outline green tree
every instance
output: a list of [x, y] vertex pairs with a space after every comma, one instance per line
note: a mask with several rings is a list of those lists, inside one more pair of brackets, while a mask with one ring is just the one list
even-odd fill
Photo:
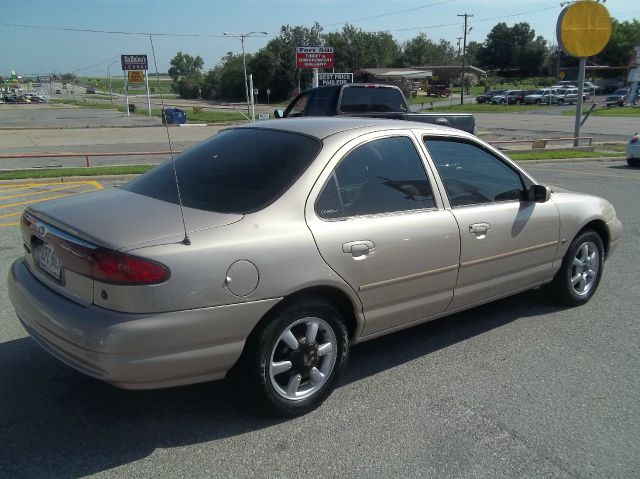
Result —
[[201, 74], [204, 64], [203, 59], [199, 56], [194, 57], [188, 54], [183, 54], [182, 52], [178, 52], [175, 57], [171, 60], [170, 64], [171, 66], [168, 71], [169, 75], [175, 83], [181, 77], [189, 77], [193, 78]]
[[441, 40], [437, 43], [429, 39], [425, 33], [421, 33], [417, 36], [403, 44], [402, 66], [439, 65], [449, 65], [457, 62], [457, 51], [449, 41]]
[[521, 76], [528, 76], [537, 74], [542, 70], [544, 60], [547, 54], [547, 44], [545, 39], [540, 36], [536, 37], [535, 32], [528, 23], [522, 22], [510, 27], [504, 22], [500, 22], [492, 28], [482, 46], [477, 50], [476, 57], [481, 68], [493, 70], [499, 70], [505, 73], [513, 72]]
[[612, 25], [612, 34], [610, 40], [602, 52], [594, 57], [594, 62], [601, 65], [616, 66], [626, 66], [629, 60], [635, 46], [640, 45], [640, 22], [636, 19], [621, 22], [614, 19]]

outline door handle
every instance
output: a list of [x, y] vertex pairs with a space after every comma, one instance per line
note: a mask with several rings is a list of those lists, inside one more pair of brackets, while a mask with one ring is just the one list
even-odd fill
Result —
[[342, 249], [343, 253], [347, 254], [351, 254], [355, 258], [366, 257], [375, 246], [373, 242], [368, 240], [361, 240], [359, 241], [353, 241], [342, 244]]
[[479, 239], [486, 237], [486, 236], [490, 230], [490, 224], [486, 223], [477, 223], [469, 225], [469, 233], [475, 234]]

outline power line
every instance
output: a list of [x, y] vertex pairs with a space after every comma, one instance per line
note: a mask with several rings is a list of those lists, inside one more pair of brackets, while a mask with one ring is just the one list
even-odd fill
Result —
[[93, 29], [88, 29], [65, 27], [56, 27], [33, 25], [8, 23], [0, 22], [0, 25], [5, 26], [32, 29], [56, 31], [68, 31], [73, 32], [96, 33], [109, 34], [126, 35], [149, 36], [180, 37], [199, 37], [220, 38], [224, 38], [224, 35], [200, 34], [187, 34], [175, 33], [153, 32], [139, 32], [117, 31]]

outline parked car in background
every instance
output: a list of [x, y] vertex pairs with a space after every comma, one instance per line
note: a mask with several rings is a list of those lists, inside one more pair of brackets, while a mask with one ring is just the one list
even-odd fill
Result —
[[640, 137], [638, 133], [635, 133], [628, 142], [626, 152], [627, 162], [630, 167], [640, 167]]
[[491, 98], [491, 104], [511, 104], [520, 105], [524, 103], [524, 98], [526, 95], [531, 93], [531, 90], [509, 90], [504, 94], [500, 95], [496, 95]]
[[498, 95], [502, 95], [506, 94], [507, 90], [502, 89], [504, 90], [490, 90], [487, 92], [476, 96], [476, 99], [477, 103], [481, 104], [488, 103], [490, 102], [492, 97]]
[[[245, 396], [274, 415], [293, 416], [311, 411], [330, 395], [346, 367], [351, 345], [546, 284], [551, 295], [564, 305], [585, 305], [597, 291], [605, 264], [619, 242], [623, 228], [611, 203], [599, 197], [556, 190], [541, 184], [499, 151], [464, 131], [421, 123], [379, 119], [333, 117], [264, 121], [227, 129], [120, 187], [31, 205], [22, 215], [20, 227], [24, 255], [11, 265], [7, 281], [9, 297], [24, 328], [47, 352], [83, 373], [123, 388], [148, 389], [221, 379], [229, 372]], [[41, 381], [35, 373], [21, 380]]]
[[538, 105], [545, 104], [551, 104], [557, 101], [556, 93], [562, 89], [557, 89], [545, 88], [547, 89], [542, 89], [534, 90], [531, 94], [524, 96], [524, 104], [534, 104]]
[[428, 85], [427, 90], [427, 96], [445, 97], [449, 97], [451, 94], [451, 90], [445, 85]]
[[[551, 102], [555, 104], [561, 105], [566, 104], [576, 104], [578, 101], [578, 89], [574, 87], [565, 88], [554, 90], [554, 94], [551, 98]], [[583, 102], [584, 100], [584, 94], [583, 96]]]
[[605, 101], [607, 106], [611, 106], [615, 105], [619, 106], [623, 106], [628, 92], [628, 88], [617, 89], [613, 94], [607, 96]]

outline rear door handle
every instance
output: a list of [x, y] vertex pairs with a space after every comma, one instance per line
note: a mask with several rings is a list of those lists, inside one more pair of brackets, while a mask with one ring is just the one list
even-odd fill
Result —
[[351, 254], [354, 258], [365, 257], [373, 250], [375, 246], [373, 242], [368, 240], [361, 240], [357, 241], [353, 241], [342, 244], [342, 249], [343, 253], [347, 254]]
[[469, 225], [469, 233], [474, 234], [479, 238], [483, 238], [487, 235], [490, 230], [490, 224], [486, 223], [475, 223], [477, 224], [473, 224]]

